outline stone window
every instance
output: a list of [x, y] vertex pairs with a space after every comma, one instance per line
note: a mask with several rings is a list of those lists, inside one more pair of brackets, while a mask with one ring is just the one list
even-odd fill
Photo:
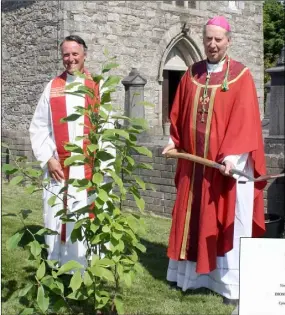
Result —
[[233, 10], [243, 9], [244, 7], [244, 1], [228, 1], [228, 7]]
[[163, 1], [163, 3], [172, 5], [174, 6], [188, 8], [195, 9], [197, 8], [196, 3], [198, 1], [186, 1], [178, 0], [176, 1]]
[[185, 2], [187, 1], [183, 1], [179, 0], [180, 1], [176, 1], [176, 5], [179, 6], [184, 7], [184, 2]]

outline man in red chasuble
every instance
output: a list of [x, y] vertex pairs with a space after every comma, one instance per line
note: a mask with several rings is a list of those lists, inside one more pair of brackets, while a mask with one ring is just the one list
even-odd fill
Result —
[[[43, 193], [44, 211], [44, 221], [45, 227], [58, 232], [58, 235], [48, 235], [45, 239], [48, 246], [48, 259], [57, 260], [60, 266], [70, 260], [75, 260], [86, 266], [86, 244], [78, 241], [72, 244], [70, 237], [74, 224], [73, 222], [63, 224], [59, 217], [55, 216], [58, 211], [64, 208], [71, 212], [80, 209], [88, 204], [87, 191], [83, 190], [79, 192], [72, 185], [68, 185], [66, 199], [56, 201], [56, 205], [51, 207], [48, 202], [51, 196], [58, 195], [69, 178], [76, 179], [90, 178], [91, 174], [91, 170], [86, 166], [76, 166], [64, 167], [64, 163], [65, 159], [77, 153], [65, 151], [64, 145], [68, 142], [76, 144], [85, 150], [87, 144], [86, 140], [82, 140], [82, 135], [89, 133], [89, 119], [83, 115], [77, 120], [66, 123], [61, 123], [61, 119], [75, 113], [77, 106], [86, 107], [99, 99], [99, 89], [84, 66], [87, 51], [87, 47], [83, 39], [76, 35], [72, 35], [65, 38], [60, 46], [63, 64], [65, 71], [60, 75], [50, 81], [45, 88], [38, 103], [29, 129], [32, 148], [36, 159], [41, 162], [41, 166], [45, 171], [45, 177], [50, 177], [51, 181], [47, 188]], [[95, 100], [65, 93], [65, 87], [73, 83], [78, 83], [93, 89], [95, 96]], [[76, 75], [77, 72], [86, 73], [86, 78]], [[74, 88], [68, 90], [72, 92], [79, 87], [74, 85]]]
[[163, 154], [172, 149], [180, 149], [192, 154], [225, 164], [224, 172], [182, 159], [178, 160], [175, 182], [177, 190], [177, 197], [173, 210], [168, 252], [170, 260], [166, 279], [184, 290], [205, 287], [222, 295], [225, 303], [237, 304], [239, 297], [239, 237], [261, 237], [265, 231], [263, 192], [266, 182], [254, 182], [238, 183], [246, 178], [229, 175], [230, 169], [236, 168], [256, 177], [266, 173], [265, 162], [260, 116], [256, 90], [251, 73], [244, 65], [230, 58], [227, 51], [231, 41], [230, 25], [224, 17], [218, 16], [209, 20], [203, 29], [203, 43], [207, 59], [193, 64], [183, 76], [177, 90], [170, 117], [171, 123], [169, 144], [163, 149]]

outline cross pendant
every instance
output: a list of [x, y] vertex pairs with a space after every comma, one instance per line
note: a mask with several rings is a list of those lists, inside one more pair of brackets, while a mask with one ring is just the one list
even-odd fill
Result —
[[202, 106], [202, 109], [198, 111], [198, 112], [202, 114], [201, 116], [201, 120], [200, 120], [203, 124], [205, 122], [204, 115], [207, 114], [208, 114], [208, 110], [204, 107], [204, 103]]

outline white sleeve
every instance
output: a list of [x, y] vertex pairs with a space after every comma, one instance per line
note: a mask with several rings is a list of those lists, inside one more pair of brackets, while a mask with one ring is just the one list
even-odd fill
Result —
[[[242, 153], [244, 154], [236, 155], [230, 155], [225, 157], [222, 162], [229, 161], [233, 163], [234, 164], [234, 168], [243, 172], [246, 165], [248, 157], [248, 153]], [[232, 176], [236, 179], [240, 176], [235, 174], [235, 175]]]
[[54, 155], [56, 151], [56, 147], [52, 132], [52, 127], [50, 113], [50, 103], [49, 99], [50, 97], [51, 81], [50, 81], [42, 94], [38, 103], [31, 122], [29, 130], [31, 143], [34, 155], [37, 160], [41, 162], [40, 164], [42, 168], [43, 168], [49, 159]]
[[173, 140], [172, 139], [170, 135], [169, 139], [168, 144], [174, 144]]

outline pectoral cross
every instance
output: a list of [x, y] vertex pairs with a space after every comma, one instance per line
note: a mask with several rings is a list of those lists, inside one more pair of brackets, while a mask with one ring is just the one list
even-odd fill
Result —
[[204, 95], [200, 97], [200, 101], [202, 105], [202, 108], [197, 112], [201, 113], [201, 120], [199, 120], [203, 123], [205, 122], [205, 118], [204, 115], [207, 114], [208, 114], [208, 108], [207, 110], [205, 106], [209, 101], [208, 90], [208, 86], [211, 74], [212, 73], [208, 73], [206, 77], [206, 82], [203, 94]]
[[199, 120], [203, 123], [205, 122], [205, 118], [204, 115], [207, 114], [208, 114], [208, 110], [205, 106], [209, 101], [209, 97], [207, 96], [206, 98], [202, 97], [200, 99], [201, 105], [202, 103], [202, 108], [199, 110], [198, 111], [201, 115], [201, 120]]

